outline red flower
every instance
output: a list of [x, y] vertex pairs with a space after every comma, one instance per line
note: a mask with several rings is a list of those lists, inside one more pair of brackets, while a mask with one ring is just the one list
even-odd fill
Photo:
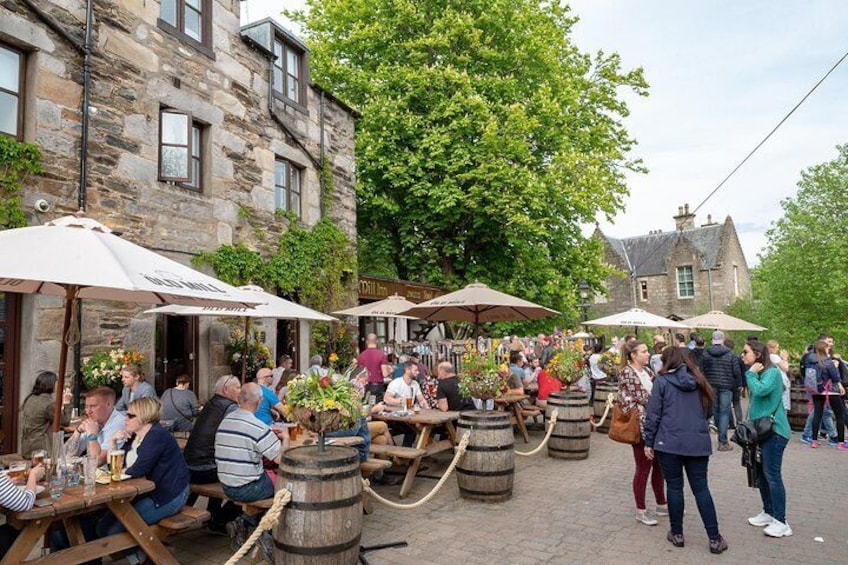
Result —
[[319, 384], [321, 388], [326, 388], [329, 384], [329, 378], [328, 376], [324, 376], [319, 380]]

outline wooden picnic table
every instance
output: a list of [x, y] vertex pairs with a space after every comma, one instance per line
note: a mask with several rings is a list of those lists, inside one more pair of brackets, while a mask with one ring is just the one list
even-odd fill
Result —
[[522, 433], [525, 443], [529, 443], [529, 435], [524, 420], [521, 402], [529, 397], [525, 394], [519, 394], [509, 393], [494, 399], [496, 404], [503, 407], [505, 411], [510, 412], [515, 416], [519, 430]]
[[[402, 422], [410, 425], [417, 433], [415, 444], [416, 448], [425, 452], [421, 455], [411, 460], [400, 493], [400, 498], [406, 497], [410, 491], [423, 457], [429, 456], [443, 451], [452, 450], [456, 444], [456, 430], [453, 424], [459, 417], [459, 411], [447, 411], [433, 410], [427, 409], [407, 415], [402, 415], [395, 412], [388, 412], [372, 413], [372, 419], [388, 422]], [[444, 426], [449, 437], [438, 441], [431, 441], [432, 430], [440, 426]]]
[[[40, 507], [36, 506], [26, 512], [14, 512], [0, 508], [12, 526], [21, 529], [19, 535], [1, 563], [19, 564], [77, 564], [139, 546], [157, 564], [178, 565], [178, 561], [169, 552], [155, 534], [151, 526], [147, 525], [133, 507], [131, 501], [139, 495], [153, 491], [156, 485], [147, 479], [137, 478], [123, 481], [115, 485], [96, 485], [96, 493], [91, 497], [84, 497], [82, 486], [66, 488], [61, 498], [53, 500], [51, 505]], [[105, 508], [109, 509], [126, 528], [125, 532], [88, 542], [85, 541], [79, 521], [80, 517]], [[30, 561], [25, 561], [44, 536], [49, 526], [56, 522], [63, 522], [70, 542], [70, 547]]]

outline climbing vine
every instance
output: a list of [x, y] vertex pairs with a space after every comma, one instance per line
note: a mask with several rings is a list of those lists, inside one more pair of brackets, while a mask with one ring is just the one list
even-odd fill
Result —
[[22, 143], [5, 135], [0, 135], [0, 229], [7, 229], [27, 226], [27, 218], [23, 208], [23, 201], [21, 195], [23, 183], [30, 174], [38, 174], [43, 172], [42, 155], [38, 147], [34, 144]]

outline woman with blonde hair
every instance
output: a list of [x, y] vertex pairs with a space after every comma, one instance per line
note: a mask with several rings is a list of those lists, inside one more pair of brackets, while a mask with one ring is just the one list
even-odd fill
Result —
[[[644, 425], [646, 409], [653, 386], [654, 374], [648, 367], [650, 355], [647, 345], [640, 341], [632, 340], [624, 343], [622, 350], [622, 364], [619, 375], [618, 402], [624, 414], [636, 409], [641, 429]], [[646, 525], [657, 525], [657, 520], [646, 509], [646, 493], [649, 476], [656, 501], [656, 516], [668, 516], [668, 508], [665, 496], [663, 475], [658, 459], [650, 460], [645, 455], [645, 445], [644, 440], [632, 446], [635, 468], [632, 485], [636, 506], [636, 519]]]
[[120, 398], [115, 405], [115, 410], [122, 412], [126, 411], [129, 404], [132, 400], [148, 397], [157, 398], [154, 387], [144, 380], [145, 377], [139, 365], [125, 365], [120, 372], [123, 387]]
[[[125, 454], [126, 474], [133, 478], [142, 477], [151, 481], [156, 485], [154, 490], [132, 501], [133, 506], [143, 520], [150, 525], [179, 512], [188, 500], [190, 474], [181, 450], [173, 436], [160, 425], [160, 404], [157, 398], [144, 397], [129, 402], [125, 416], [125, 430], [116, 434], [113, 444], [124, 439], [123, 450]], [[110, 512], [100, 520], [97, 526], [98, 536], [103, 537], [124, 531], [124, 527]], [[135, 565], [145, 559], [140, 549], [127, 556], [131, 565]]]

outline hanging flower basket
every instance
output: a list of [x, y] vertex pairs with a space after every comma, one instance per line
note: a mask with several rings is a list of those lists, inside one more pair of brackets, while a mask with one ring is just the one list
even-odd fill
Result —
[[338, 410], [334, 410], [317, 412], [310, 408], [296, 407], [292, 407], [293, 417], [303, 428], [315, 433], [325, 433], [347, 428], [344, 422], [344, 418]]

